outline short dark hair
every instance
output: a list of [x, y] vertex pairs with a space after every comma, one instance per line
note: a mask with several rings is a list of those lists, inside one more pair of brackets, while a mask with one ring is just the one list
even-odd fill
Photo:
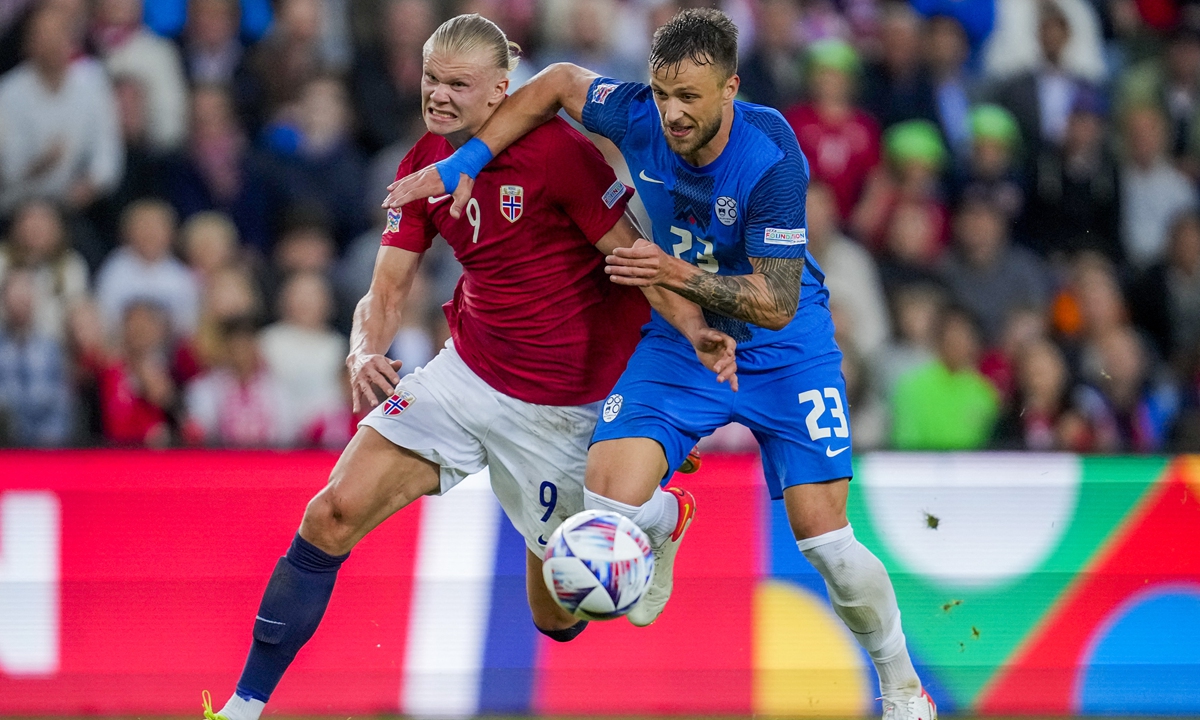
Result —
[[719, 10], [711, 8], [684, 9], [656, 31], [653, 37], [650, 55], [650, 63], [652, 71], [675, 67], [688, 60], [698, 65], [715, 65], [727, 78], [737, 71], [737, 27], [728, 16]]

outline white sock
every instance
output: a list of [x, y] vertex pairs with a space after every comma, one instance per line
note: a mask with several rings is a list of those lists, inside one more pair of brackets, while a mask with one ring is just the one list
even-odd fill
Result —
[[893, 587], [883, 564], [864, 546], [855, 539], [851, 525], [816, 537], [798, 541], [797, 545], [802, 553], [824, 578], [831, 601], [836, 612], [871, 657], [879, 675], [881, 695], [886, 699], [899, 700], [920, 693], [921, 685], [906, 648], [906, 641], [901, 627], [900, 614]]
[[584, 509], [594, 509], [611, 511], [629, 518], [648, 535], [653, 545], [660, 545], [674, 529], [678, 520], [678, 503], [673, 496], [656, 487], [651, 499], [640, 507], [626, 504], [605, 497], [584, 488]]
[[255, 699], [243, 699], [235, 693], [223, 707], [218, 714], [225, 716], [229, 720], [259, 720], [265, 706], [262, 701]]

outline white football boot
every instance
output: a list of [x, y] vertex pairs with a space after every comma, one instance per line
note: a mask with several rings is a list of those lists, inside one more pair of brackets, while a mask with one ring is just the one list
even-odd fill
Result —
[[936, 704], [923, 688], [920, 694], [911, 696], [904, 701], [893, 701], [883, 698], [883, 720], [936, 720], [937, 716]]
[[674, 495], [678, 505], [678, 518], [675, 528], [660, 545], [653, 547], [655, 562], [653, 577], [649, 588], [627, 616], [632, 625], [644, 627], [654, 622], [663, 611], [672, 591], [673, 585], [673, 567], [675, 558], [684, 535], [694, 516], [696, 503], [694, 496], [689, 492], [678, 487], [670, 487], [665, 491]]

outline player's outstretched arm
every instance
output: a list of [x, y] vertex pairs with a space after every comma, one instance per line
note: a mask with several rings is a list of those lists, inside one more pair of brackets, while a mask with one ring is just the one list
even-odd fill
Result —
[[552, 118], [562, 108], [573, 118], [580, 122], [591, 83], [598, 75], [584, 68], [568, 63], [557, 63], [546, 68], [502, 102], [476, 135], [448, 158], [400, 179], [389, 185], [389, 193], [382, 206], [397, 209], [412, 201], [449, 193], [453, 195], [450, 214], [457, 219], [470, 198], [474, 180], [490, 160], [521, 137]]
[[400, 361], [389, 360], [385, 354], [399, 330], [404, 304], [416, 274], [420, 254], [396, 247], [382, 246], [378, 252], [370, 289], [357, 305], [354, 314], [349, 354], [346, 360], [352, 389], [353, 408], [355, 413], [376, 406], [380, 400], [377, 391], [386, 396], [392, 394], [399, 379]]
[[[716, 373], [718, 382], [729, 382], [731, 389], [736, 392], [738, 388], [736, 356], [736, 341], [728, 335], [709, 327], [700, 306], [680, 295], [655, 286], [641, 286], [642, 290], [651, 306], [685, 337], [691, 342], [700, 361], [709, 369]], [[618, 250], [652, 244], [644, 238], [627, 211], [614, 227], [596, 243], [596, 247], [608, 257]]]
[[668, 255], [656, 245], [648, 244], [618, 249], [608, 258], [606, 270], [613, 281], [619, 284], [643, 287], [656, 286], [670, 290], [706, 309], [768, 329], [779, 330], [786, 326], [793, 318], [798, 306], [804, 259], [749, 257], [754, 273], [746, 275], [720, 275], [706, 272], [687, 262]]

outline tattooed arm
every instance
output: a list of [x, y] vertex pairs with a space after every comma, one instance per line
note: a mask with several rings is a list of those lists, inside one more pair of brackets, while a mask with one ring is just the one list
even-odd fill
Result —
[[748, 258], [755, 272], [747, 275], [719, 275], [707, 272], [687, 262], [668, 255], [651, 242], [631, 248], [620, 248], [607, 258], [607, 271], [614, 283], [638, 286], [659, 286], [670, 290], [708, 310], [772, 330], [783, 329], [792, 319], [798, 306], [804, 257], [794, 259], [757, 257]]

